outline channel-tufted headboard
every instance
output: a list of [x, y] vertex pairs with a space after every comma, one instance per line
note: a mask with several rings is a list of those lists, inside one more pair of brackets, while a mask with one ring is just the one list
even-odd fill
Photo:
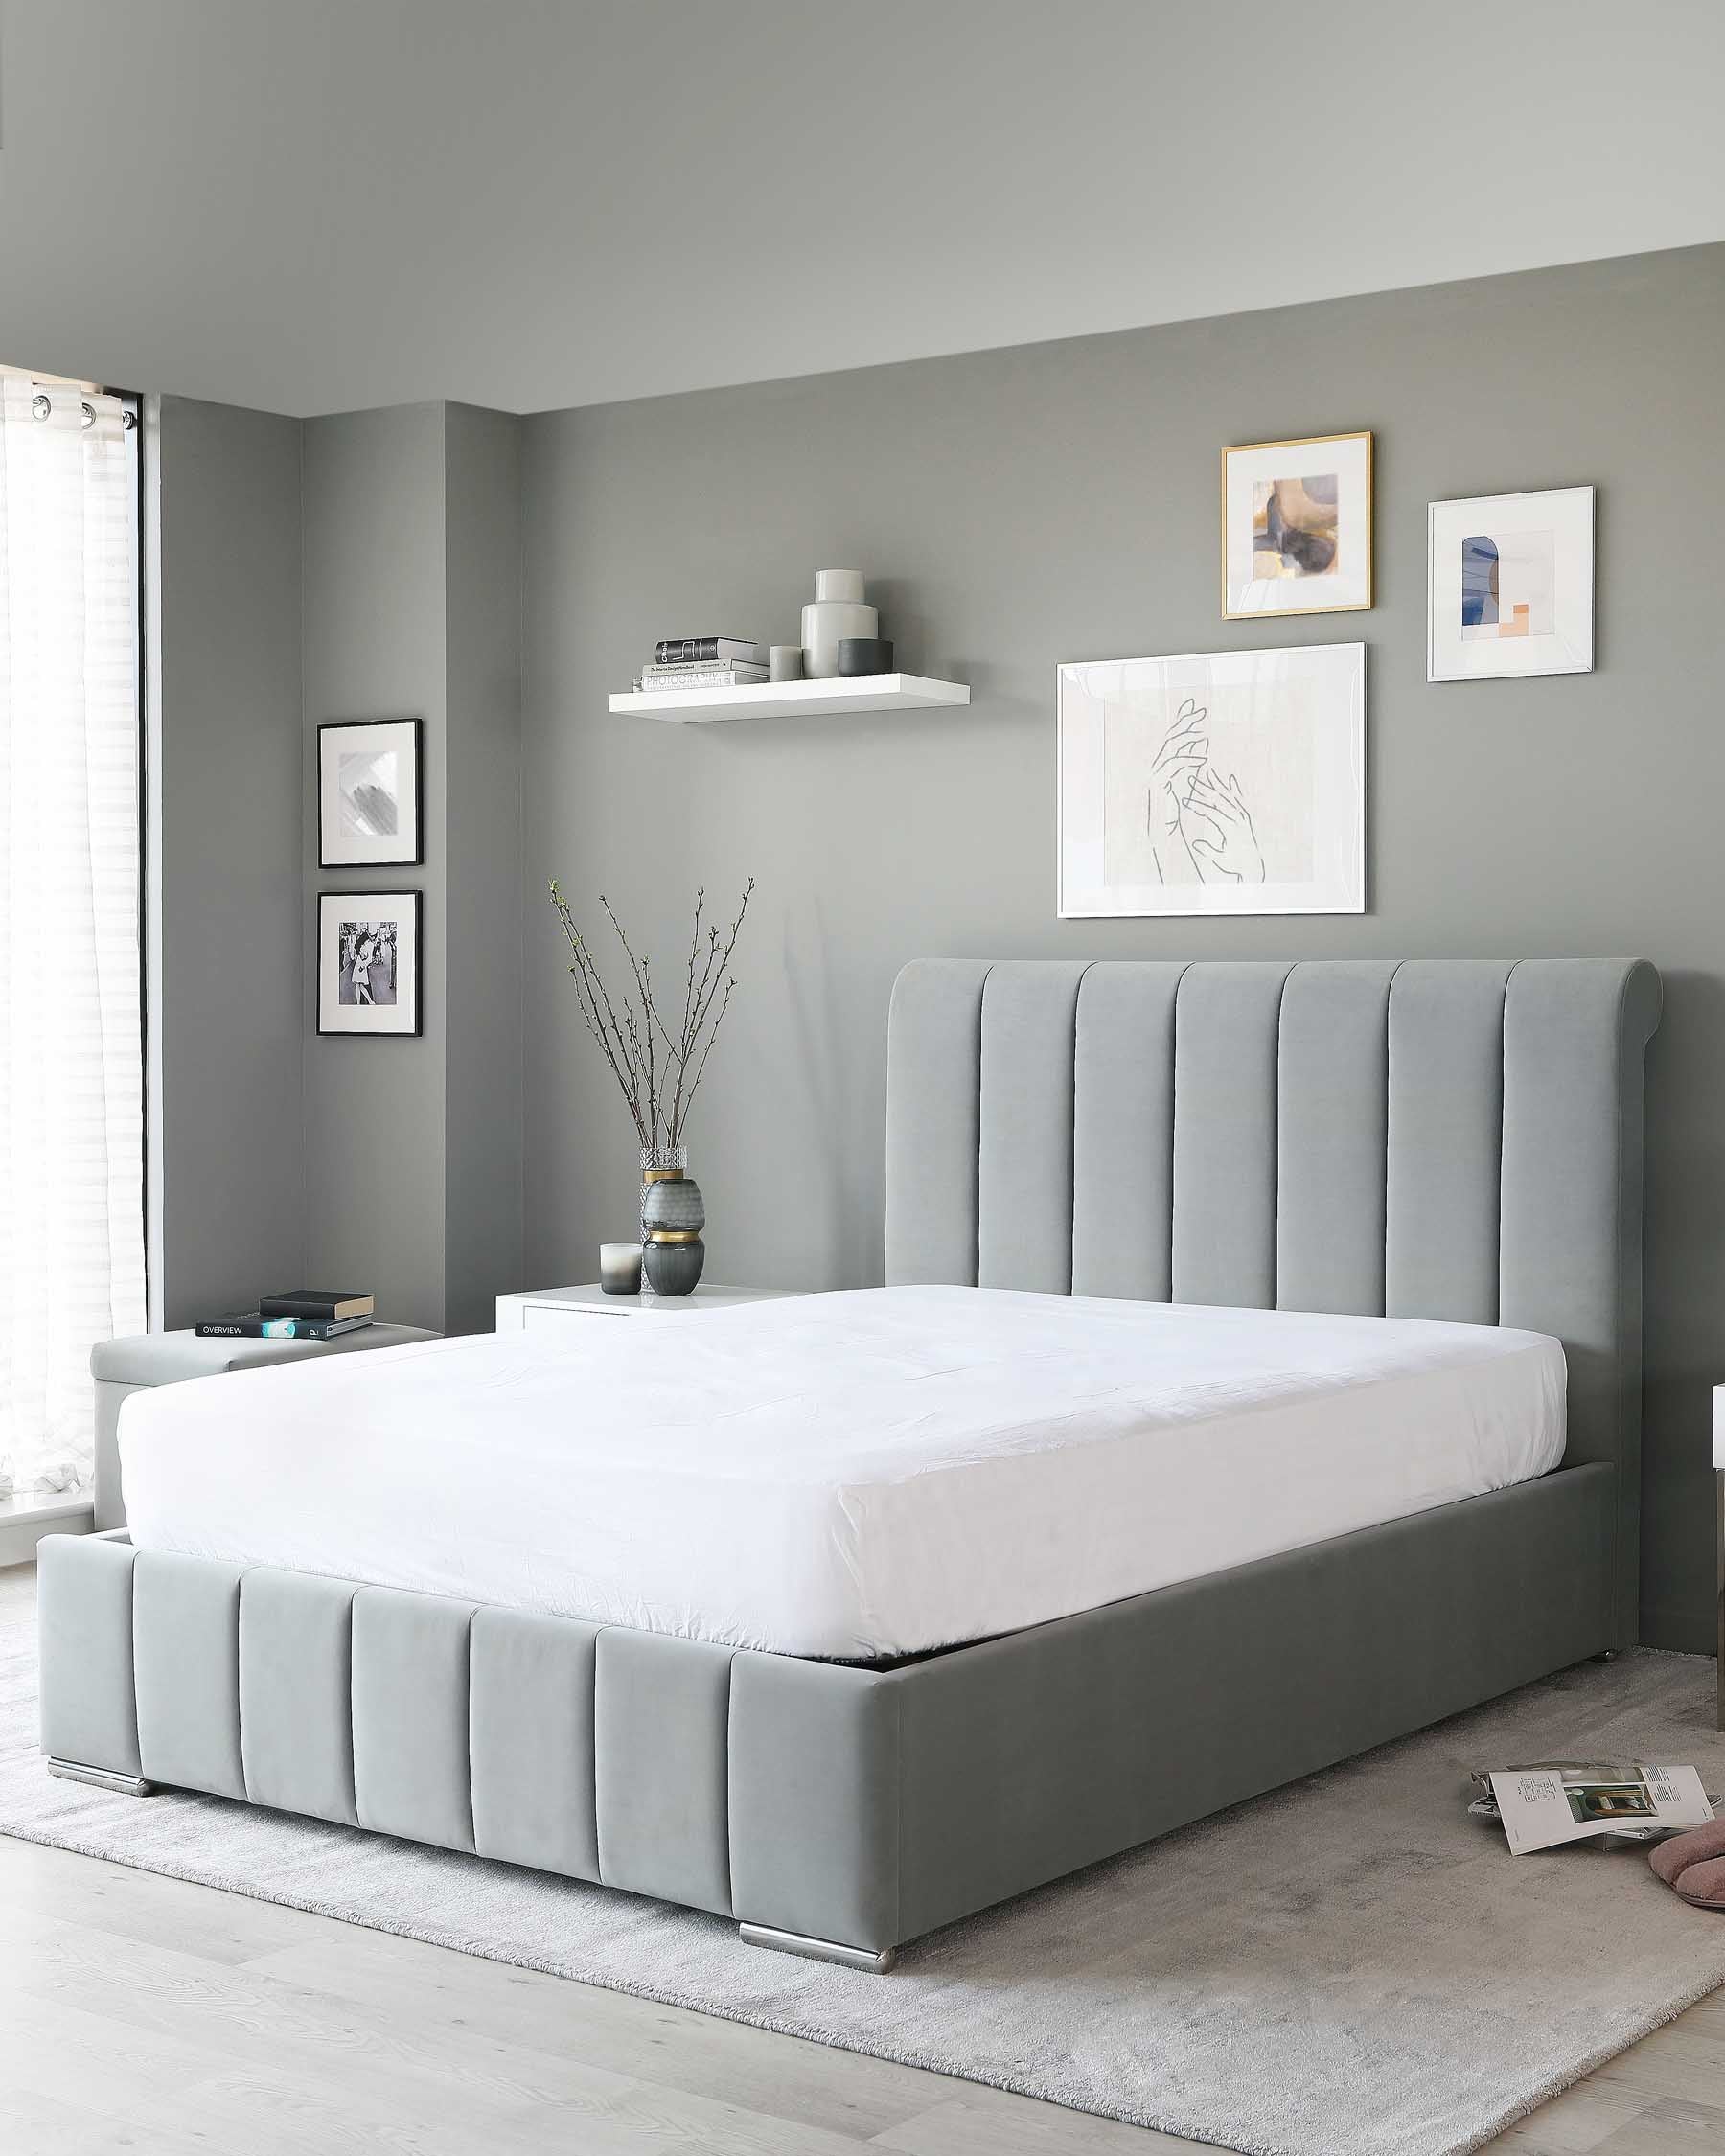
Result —
[[1569, 1464], [1601, 1459], [1618, 1465], [1617, 1637], [1637, 1637], [1639, 1576], [1643, 1070], [1662, 1002], [1658, 973], [1643, 960], [1209, 962], [947, 961], [913, 962], [895, 982], [889, 1029], [886, 1278], [1152, 1299], [1421, 1317], [1526, 1327], [1558, 1336], [1569, 1360]]

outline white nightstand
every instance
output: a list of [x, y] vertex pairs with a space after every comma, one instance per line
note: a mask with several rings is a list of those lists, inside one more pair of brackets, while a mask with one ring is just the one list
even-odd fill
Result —
[[687, 1296], [657, 1296], [649, 1292], [620, 1296], [605, 1294], [596, 1282], [583, 1285], [498, 1296], [496, 1302], [496, 1331], [539, 1329], [577, 1319], [651, 1315], [660, 1316], [787, 1298], [803, 1291], [737, 1288], [704, 1283]]

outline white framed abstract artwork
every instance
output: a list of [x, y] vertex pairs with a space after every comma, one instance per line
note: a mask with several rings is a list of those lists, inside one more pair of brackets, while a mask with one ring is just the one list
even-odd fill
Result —
[[1372, 606], [1372, 433], [1366, 432], [1237, 446], [1223, 451], [1223, 610], [1225, 619], [1368, 609]]
[[1428, 680], [1435, 682], [1586, 672], [1593, 668], [1595, 490], [1589, 486], [1431, 503], [1429, 507], [1428, 588]]
[[1346, 643], [1065, 664], [1058, 671], [1058, 909], [1062, 918], [1362, 912], [1366, 903], [1366, 645]]

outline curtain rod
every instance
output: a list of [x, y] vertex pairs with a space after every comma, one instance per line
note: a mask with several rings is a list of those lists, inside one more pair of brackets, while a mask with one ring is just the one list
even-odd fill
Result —
[[[38, 423], [47, 421], [52, 417], [55, 407], [54, 400], [45, 392], [38, 390], [32, 399], [32, 416]], [[88, 397], [80, 397], [82, 429], [87, 430], [93, 427], [98, 416], [95, 405]], [[128, 405], [123, 404], [119, 415], [122, 432], [131, 432], [137, 424], [137, 415]], [[108, 393], [97, 391], [93, 394], [101, 396]]]
[[91, 398], [109, 398], [121, 403], [121, 424], [124, 431], [132, 431], [137, 424], [137, 416], [125, 393], [105, 389], [97, 384], [0, 365], [0, 382], [12, 381], [30, 386], [34, 391], [31, 402], [33, 418], [41, 423], [51, 418], [55, 407], [55, 393], [63, 398], [69, 391], [77, 396], [82, 406], [82, 426], [87, 429], [94, 425], [97, 416]]
[[37, 370], [0, 364], [0, 380], [12, 379], [31, 383], [45, 390], [75, 390], [87, 394], [118, 394], [92, 380], [62, 377]]

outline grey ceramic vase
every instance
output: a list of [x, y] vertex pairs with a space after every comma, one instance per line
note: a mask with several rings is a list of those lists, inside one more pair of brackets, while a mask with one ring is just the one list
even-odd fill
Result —
[[879, 618], [876, 608], [864, 602], [864, 577], [860, 570], [820, 570], [816, 572], [815, 601], [802, 608], [801, 631], [805, 676], [811, 679], [835, 678], [840, 675], [838, 646], [840, 638], [871, 638], [878, 635]]
[[656, 1230], [676, 1232], [700, 1230], [705, 1224], [704, 1204], [699, 1183], [691, 1177], [683, 1174], [663, 1178], [648, 1186], [642, 1210], [642, 1225], [649, 1234]]
[[692, 1294], [703, 1270], [705, 1252], [700, 1232], [705, 1222], [704, 1204], [699, 1183], [685, 1175], [669, 1177], [652, 1183], [646, 1192], [642, 1215], [644, 1232], [643, 1270], [646, 1287], [656, 1294], [672, 1296]]
[[691, 1234], [686, 1241], [667, 1242], [652, 1239], [643, 1247], [643, 1282], [650, 1292], [662, 1296], [680, 1296], [692, 1294], [699, 1282], [704, 1265], [705, 1250], [700, 1234]]

